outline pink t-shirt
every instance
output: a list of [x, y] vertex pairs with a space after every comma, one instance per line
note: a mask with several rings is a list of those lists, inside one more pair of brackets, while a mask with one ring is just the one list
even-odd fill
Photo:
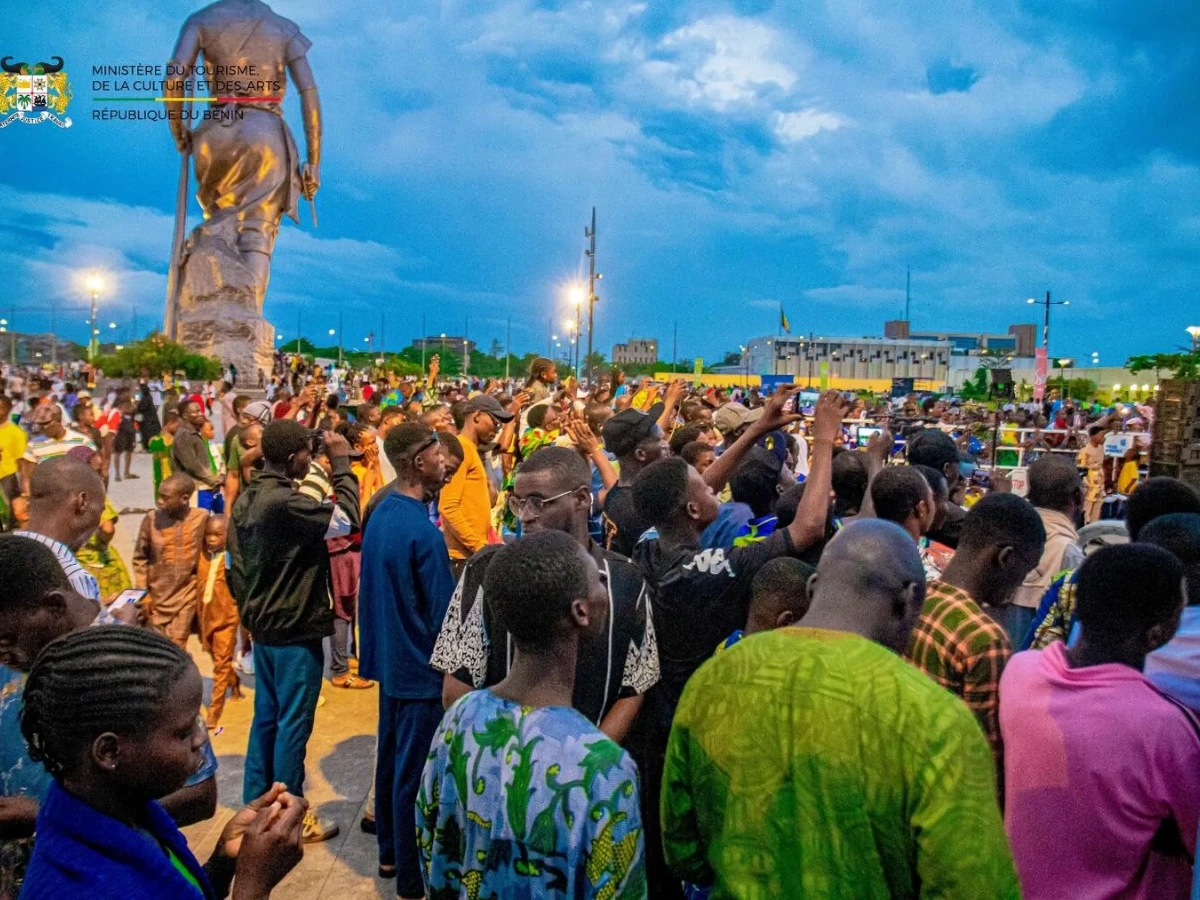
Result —
[[1000, 725], [1005, 748], [1006, 826], [1025, 900], [1099, 900], [1103, 898], [1141, 898], [1163, 900], [1189, 897], [1200, 807], [1200, 730], [1190, 715], [1158, 691], [1139, 671], [1116, 663], [1073, 669], [1066, 664], [1063, 643], [1054, 643], [1042, 651], [1025, 651], [1011, 657], [1000, 682]]

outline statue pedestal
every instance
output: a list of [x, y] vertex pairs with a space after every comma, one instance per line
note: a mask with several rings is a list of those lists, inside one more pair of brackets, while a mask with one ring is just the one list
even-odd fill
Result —
[[198, 226], [189, 238], [179, 297], [178, 341], [190, 351], [217, 358], [224, 365], [232, 363], [237, 367], [240, 384], [257, 385], [259, 372], [268, 380], [274, 368], [274, 328], [262, 317], [256, 276], [243, 262], [234, 244], [235, 234], [232, 221]]
[[240, 385], [252, 386], [258, 383], [258, 372], [262, 372], [265, 380], [269, 379], [274, 368], [274, 327], [263, 318], [237, 302], [221, 301], [208, 301], [198, 310], [181, 313], [178, 324], [179, 342], [191, 351], [216, 358], [224, 365], [232, 363], [236, 366]]

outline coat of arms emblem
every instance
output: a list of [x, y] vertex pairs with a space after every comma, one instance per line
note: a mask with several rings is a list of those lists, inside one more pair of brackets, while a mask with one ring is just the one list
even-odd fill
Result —
[[73, 121], [68, 117], [60, 118], [72, 97], [62, 57], [50, 57], [54, 61], [37, 63], [15, 62], [11, 56], [0, 59], [0, 129], [16, 121], [26, 124], [38, 124], [48, 120], [62, 128], [70, 127]]

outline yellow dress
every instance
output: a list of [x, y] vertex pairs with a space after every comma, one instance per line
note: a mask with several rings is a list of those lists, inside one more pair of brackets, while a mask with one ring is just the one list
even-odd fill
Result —
[[[76, 554], [77, 559], [99, 583], [101, 597], [106, 603], [122, 591], [132, 587], [132, 583], [126, 566], [116, 549], [110, 545], [104, 546], [97, 531]], [[101, 523], [117, 521], [118, 512], [106, 497], [105, 506], [101, 519]]]

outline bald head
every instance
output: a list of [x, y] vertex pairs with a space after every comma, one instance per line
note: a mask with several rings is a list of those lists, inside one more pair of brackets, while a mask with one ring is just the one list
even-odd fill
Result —
[[30, 479], [29, 521], [28, 530], [49, 537], [77, 550], [88, 540], [99, 524], [105, 501], [105, 488], [101, 477], [90, 465], [64, 457], [40, 462], [34, 469]]
[[918, 550], [910, 535], [898, 525], [877, 519], [865, 519], [850, 523], [826, 546], [818, 565], [811, 608], [804, 621], [805, 625], [857, 633], [898, 652], [905, 648], [925, 597], [925, 576]]
[[30, 507], [49, 501], [60, 502], [69, 496], [84, 491], [97, 491], [100, 497], [104, 497], [104, 487], [102, 478], [90, 465], [64, 456], [44, 461], [34, 468], [30, 478]]
[[1060, 454], [1045, 454], [1030, 465], [1028, 472], [1028, 500], [1034, 507], [1073, 515], [1082, 503], [1082, 482], [1081, 477], [1073, 459]]

